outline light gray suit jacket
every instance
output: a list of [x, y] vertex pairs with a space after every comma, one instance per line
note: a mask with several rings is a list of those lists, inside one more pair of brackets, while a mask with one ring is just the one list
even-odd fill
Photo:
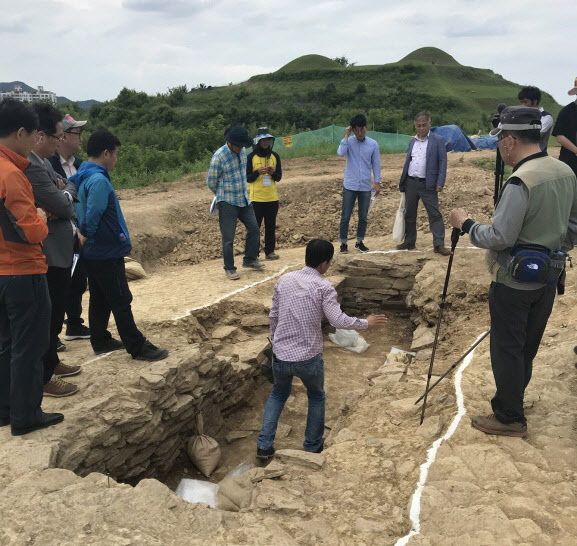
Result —
[[24, 172], [31, 184], [36, 205], [58, 217], [53, 220], [48, 220], [49, 233], [43, 244], [43, 250], [47, 260], [48, 266], [66, 268], [71, 266], [73, 257], [75, 237], [72, 222], [75, 216], [74, 202], [77, 190], [75, 184], [67, 181], [65, 188], [60, 191], [55, 184], [59, 177], [54, 171], [48, 160], [40, 158], [32, 152], [27, 159], [32, 163]]

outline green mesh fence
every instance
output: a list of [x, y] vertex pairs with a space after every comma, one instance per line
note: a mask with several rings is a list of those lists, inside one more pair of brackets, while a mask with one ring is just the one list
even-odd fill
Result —
[[[344, 135], [345, 127], [333, 125], [323, 128], [305, 132], [290, 136], [284, 137], [277, 137], [275, 140], [275, 149], [284, 148], [293, 148], [312, 145], [322, 143], [334, 143], [337, 147]], [[406, 151], [408, 144], [412, 137], [407, 135], [401, 134], [384, 133], [375, 131], [367, 131], [367, 136], [376, 140], [379, 145], [381, 152], [387, 152], [398, 153]]]

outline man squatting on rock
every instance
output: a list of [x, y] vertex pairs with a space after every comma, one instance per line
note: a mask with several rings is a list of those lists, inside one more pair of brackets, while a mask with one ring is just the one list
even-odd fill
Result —
[[274, 455], [274, 442], [278, 421], [291, 391], [293, 376], [299, 377], [307, 389], [308, 403], [307, 421], [303, 446], [305, 451], [319, 453], [323, 450], [323, 438], [325, 414], [324, 369], [322, 352], [323, 340], [321, 325], [324, 316], [333, 327], [359, 330], [384, 325], [387, 318], [383, 315], [371, 315], [364, 319], [350, 317], [343, 313], [337, 300], [337, 293], [331, 282], [322, 278], [330, 266], [334, 253], [334, 245], [326, 240], [314, 239], [307, 243], [304, 268], [283, 275], [275, 285], [270, 316], [270, 326], [273, 350], [272, 366], [274, 378], [274, 385], [265, 407], [262, 427], [257, 442], [257, 459], [268, 459]]
[[[468, 218], [465, 209], [454, 209], [449, 216], [450, 224], [467, 233], [475, 246], [488, 249], [487, 262], [492, 278], [489, 294], [489, 306], [491, 321], [490, 351], [492, 368], [497, 392], [491, 401], [493, 414], [487, 417], [479, 416], [472, 417], [472, 426], [488, 434], [522, 437], [527, 436], [527, 425], [523, 407], [524, 392], [531, 378], [533, 360], [536, 354], [554, 303], [556, 285], [564, 272], [565, 260], [561, 251], [571, 250], [577, 240], [577, 179], [570, 167], [540, 150], [541, 112], [536, 108], [513, 106], [502, 110], [500, 125], [490, 133], [499, 137], [498, 146], [505, 164], [513, 167], [513, 171], [503, 188], [495, 211], [492, 225], [483, 225]], [[530, 257], [523, 268], [522, 256], [529, 251], [528, 246], [533, 246], [535, 256], [543, 258], [549, 256], [552, 267], [543, 266], [543, 277], [534, 277], [537, 266], [535, 257]]]

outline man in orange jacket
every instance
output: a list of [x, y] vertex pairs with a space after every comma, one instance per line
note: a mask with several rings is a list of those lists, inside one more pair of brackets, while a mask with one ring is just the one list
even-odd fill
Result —
[[23, 172], [31, 163], [26, 159], [37, 141], [38, 117], [28, 105], [12, 99], [6, 99], [0, 103], [0, 426], [11, 425], [12, 435], [20, 435], [61, 422], [64, 416], [59, 413], [44, 413], [41, 408], [43, 393], [43, 367], [42, 358], [48, 347], [51, 308], [46, 279], [47, 267], [41, 244], [48, 234], [45, 212], [35, 207], [31, 185]]

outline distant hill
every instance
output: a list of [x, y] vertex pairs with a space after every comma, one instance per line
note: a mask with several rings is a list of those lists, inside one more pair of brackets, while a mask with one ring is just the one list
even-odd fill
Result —
[[412, 52], [399, 61], [399, 63], [423, 63], [450, 66], [462, 66], [452, 56], [440, 49], [433, 47], [423, 47]]
[[326, 69], [342, 69], [343, 67], [338, 62], [321, 55], [312, 54], [308, 55], [302, 56], [288, 63], [279, 69], [278, 72], [284, 71], [285, 72], [295, 72], [311, 70]]
[[[57, 105], [64, 105], [73, 102], [77, 104], [82, 110], [89, 111], [92, 106], [101, 102], [93, 99], [77, 101], [74, 101], [62, 96], [57, 96]], [[30, 86], [23, 82], [19, 81], [14, 81], [12, 82], [0, 82], [0, 92], [8, 92], [13, 90], [15, 86], [20, 86], [24, 91], [33, 92], [36, 88]]]

